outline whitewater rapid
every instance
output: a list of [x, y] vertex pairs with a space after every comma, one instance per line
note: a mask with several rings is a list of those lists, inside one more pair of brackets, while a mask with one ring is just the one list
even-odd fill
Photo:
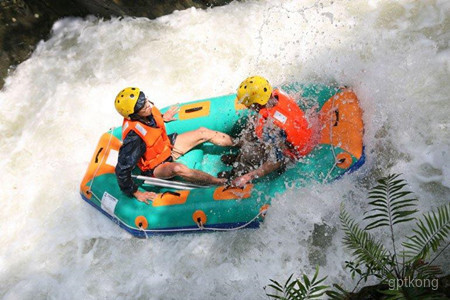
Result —
[[[141, 18], [123, 18], [110, 20], [67, 18], [55, 22], [50, 39], [41, 42], [30, 58], [22, 63], [8, 77], [0, 95], [0, 299], [136, 299], [266, 299], [263, 288], [271, 278], [284, 282], [291, 273], [312, 275], [316, 264], [320, 265], [320, 276], [328, 275], [327, 284], [336, 283], [352, 288], [354, 283], [344, 270], [344, 261], [351, 257], [342, 247], [338, 215], [340, 204], [344, 202], [351, 215], [360, 220], [367, 203], [366, 198], [368, 190], [379, 176], [401, 172], [419, 199], [419, 207], [424, 212], [448, 202], [450, 198], [450, 4], [447, 0], [423, 1], [323, 1], [239, 1], [207, 10], [190, 9], [152, 20]], [[126, 86], [139, 86], [160, 107], [191, 100], [232, 93], [243, 79], [252, 74], [264, 75], [275, 85], [291, 82], [335, 82], [353, 87], [359, 98], [364, 112], [366, 164], [359, 170], [331, 184], [289, 191], [275, 199], [260, 229], [221, 233], [157, 236], [144, 241], [134, 238], [81, 200], [79, 186], [100, 134], [122, 123], [113, 105], [114, 96]], [[439, 262], [447, 266], [450, 258], [447, 253]]]

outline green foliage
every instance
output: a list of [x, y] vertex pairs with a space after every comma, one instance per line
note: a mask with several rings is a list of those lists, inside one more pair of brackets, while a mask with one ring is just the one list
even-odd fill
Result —
[[[368, 215], [363, 220], [370, 220], [370, 222], [365, 228], [365, 230], [370, 230], [383, 227], [388, 227], [392, 243], [393, 253], [391, 257], [391, 261], [394, 262], [394, 266], [398, 265], [395, 234], [394, 229], [394, 225], [410, 221], [415, 219], [412, 215], [418, 211], [414, 208], [416, 207], [417, 198], [412, 197], [412, 192], [404, 189], [408, 184], [402, 179], [398, 179], [399, 174], [393, 174], [378, 180], [378, 185], [371, 189], [369, 193], [369, 205], [371, 208]], [[393, 271], [399, 276], [398, 270], [395, 266]]]
[[278, 282], [271, 279], [269, 280], [273, 283], [268, 285], [273, 291], [268, 294], [266, 290], [266, 295], [274, 299], [291, 300], [316, 299], [321, 299], [325, 292], [328, 286], [324, 285], [320, 285], [326, 278], [317, 279], [319, 271], [317, 266], [315, 273], [312, 279], [309, 279], [307, 275], [303, 275], [301, 279], [299, 278], [292, 280], [293, 274], [288, 278], [284, 285], [282, 285]]
[[375, 240], [370, 233], [364, 230], [363, 231], [342, 207], [340, 214], [340, 218], [343, 229], [345, 233], [344, 244], [352, 253], [355, 258], [355, 262], [349, 262], [348, 265], [354, 265], [359, 266], [362, 262], [369, 267], [367, 268], [373, 270], [374, 276], [380, 272], [389, 273], [388, 265], [390, 260], [390, 255], [381, 242]]
[[[423, 216], [423, 220], [419, 220], [413, 230], [415, 234], [407, 237], [407, 241], [402, 243], [405, 249], [399, 256], [396, 250], [397, 239], [395, 234], [396, 224], [410, 222], [417, 219], [412, 216], [417, 212], [416, 205], [417, 199], [412, 196], [412, 192], [405, 190], [407, 183], [396, 174], [392, 174], [379, 180], [377, 185], [369, 193], [369, 204], [371, 208], [364, 220], [369, 221], [368, 225], [363, 229], [352, 219], [342, 205], [340, 215], [341, 224], [345, 234], [344, 244], [352, 253], [354, 260], [346, 262], [346, 266], [353, 278], [357, 274], [361, 277], [353, 291], [362, 280], [367, 281], [368, 277], [373, 276], [379, 279], [381, 284], [407, 281], [412, 282], [419, 279], [431, 279], [442, 273], [439, 267], [432, 265], [434, 261], [449, 245], [448, 237], [450, 229], [450, 204], [439, 207], [436, 212], [433, 211]], [[419, 296], [431, 292], [421, 287], [407, 286], [402, 285], [382, 292], [391, 299], [400, 299]], [[385, 248], [381, 241], [377, 241], [369, 232], [369, 230], [388, 227], [392, 243], [392, 251]], [[442, 248], [431, 261], [426, 261], [432, 252], [436, 252]], [[400, 255], [402, 261], [397, 261]]]
[[441, 244], [448, 237], [450, 229], [450, 205], [448, 204], [437, 209], [437, 213], [433, 211], [424, 215], [423, 220], [419, 220], [416, 224], [418, 228], [412, 231], [416, 234], [408, 237], [409, 242], [404, 242], [403, 246], [409, 250], [404, 251], [404, 255], [408, 257], [413, 262], [418, 260], [427, 258], [431, 250], [435, 253]]
[[[275, 294], [265, 293], [270, 297], [276, 299], [312, 299], [321, 297], [325, 294], [331, 299], [351, 299], [353, 293], [362, 281], [366, 282], [370, 276], [378, 279], [380, 288], [378, 296], [388, 299], [439, 299], [443, 296], [433, 289], [406, 283], [421, 280], [437, 280], [437, 276], [443, 271], [432, 263], [450, 246], [449, 236], [450, 228], [450, 203], [437, 208], [437, 211], [432, 211], [423, 215], [416, 223], [412, 235], [406, 237], [401, 244], [403, 248], [401, 252], [397, 254], [398, 240], [396, 233], [398, 224], [404, 223], [408, 224], [417, 219], [413, 216], [417, 211], [417, 200], [410, 191], [406, 190], [407, 183], [397, 173], [378, 180], [378, 184], [370, 190], [368, 202], [370, 208], [363, 220], [369, 223], [363, 228], [352, 218], [342, 204], [339, 218], [345, 235], [343, 241], [344, 245], [351, 253], [353, 260], [344, 263], [352, 278], [360, 278], [351, 293], [347, 291], [337, 284], [333, 284], [333, 289], [325, 291], [328, 286], [320, 285], [327, 277], [317, 280], [318, 268], [312, 280], [303, 274], [303, 282], [299, 279], [292, 281], [292, 274], [283, 286], [273, 279], [269, 287], [274, 290]], [[384, 243], [376, 239], [369, 231], [374, 229], [381, 230], [387, 228], [390, 235], [392, 246], [388, 249]]]
[[329, 298], [329, 299], [336, 300], [342, 300], [349, 299], [351, 298], [351, 294], [340, 286], [341, 285], [335, 284], [333, 284], [333, 286], [334, 290], [328, 290], [327, 289], [326, 294]]
[[392, 228], [396, 224], [410, 221], [415, 218], [411, 216], [418, 210], [415, 209], [417, 198], [409, 198], [405, 199], [406, 196], [410, 196], [412, 192], [402, 189], [408, 184], [402, 179], [398, 179], [399, 174], [394, 174], [378, 180], [378, 185], [373, 188], [369, 193], [369, 204], [372, 208], [369, 215], [363, 219], [372, 221], [364, 228], [367, 230], [385, 226]]

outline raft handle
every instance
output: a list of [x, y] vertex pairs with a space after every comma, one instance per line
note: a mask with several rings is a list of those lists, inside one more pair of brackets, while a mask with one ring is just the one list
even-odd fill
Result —
[[181, 194], [177, 192], [167, 191], [162, 194], [161, 198], [164, 197], [165, 194], [170, 194], [178, 197], [182, 195]]
[[98, 159], [99, 155], [103, 149], [103, 147], [101, 147], [97, 153], [95, 159], [95, 163], [98, 163]]
[[334, 111], [336, 118], [335, 123], [333, 125], [335, 128], [338, 124], [339, 120], [339, 112], [337, 108], [335, 111], [334, 109]]
[[204, 228], [203, 225], [206, 224], [207, 220], [206, 214], [201, 210], [198, 210], [194, 212], [192, 216], [193, 221], [195, 222], [200, 229], [202, 229]]
[[203, 109], [203, 107], [199, 106], [201, 107], [196, 107], [188, 109], [185, 110], [185, 113], [191, 113], [199, 111]]
[[238, 189], [243, 190], [246, 188], [244, 187], [236, 186], [228, 185], [230, 186], [225, 186], [222, 190], [222, 192], [226, 191], [230, 189]]
[[135, 219], [135, 224], [139, 230], [144, 230], [148, 228], [148, 222], [144, 215], [143, 217], [141, 214], [141, 216], [137, 216]]

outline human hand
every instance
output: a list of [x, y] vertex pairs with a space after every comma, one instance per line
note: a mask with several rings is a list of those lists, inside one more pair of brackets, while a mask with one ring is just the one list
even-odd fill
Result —
[[246, 174], [241, 176], [233, 180], [231, 183], [232, 186], [243, 187], [249, 182], [253, 179], [253, 178], [252, 174], [248, 173]]
[[166, 122], [168, 122], [176, 120], [177, 119], [173, 116], [179, 112], [179, 106], [177, 105], [173, 105], [175, 106], [171, 106], [168, 111], [165, 112], [163, 116], [163, 120]]
[[153, 201], [157, 194], [153, 192], [144, 192], [136, 191], [133, 195], [138, 201], [143, 202], [147, 204], [149, 204], [149, 201]]

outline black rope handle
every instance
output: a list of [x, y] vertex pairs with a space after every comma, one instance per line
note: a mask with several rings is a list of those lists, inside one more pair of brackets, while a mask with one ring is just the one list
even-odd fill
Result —
[[223, 191], [223, 192], [228, 190], [231, 189], [237, 189], [244, 190], [245, 187], [242, 187], [229, 185], [225, 187], [224, 187], [222, 191]]
[[203, 109], [203, 107], [195, 107], [193, 108], [187, 109], [186, 108], [185, 113], [191, 113], [199, 111]]
[[163, 198], [165, 194], [169, 194], [179, 197], [181, 196], [181, 194], [177, 192], [167, 191], [162, 194], [161, 198]]
[[335, 111], [334, 109], [334, 111], [336, 118], [335, 122], [333, 126], [337, 126], [339, 121], [339, 112], [337, 108]]
[[95, 162], [96, 163], [98, 163], [98, 158], [100, 154], [103, 149], [103, 147], [101, 147], [97, 153], [96, 155]]

